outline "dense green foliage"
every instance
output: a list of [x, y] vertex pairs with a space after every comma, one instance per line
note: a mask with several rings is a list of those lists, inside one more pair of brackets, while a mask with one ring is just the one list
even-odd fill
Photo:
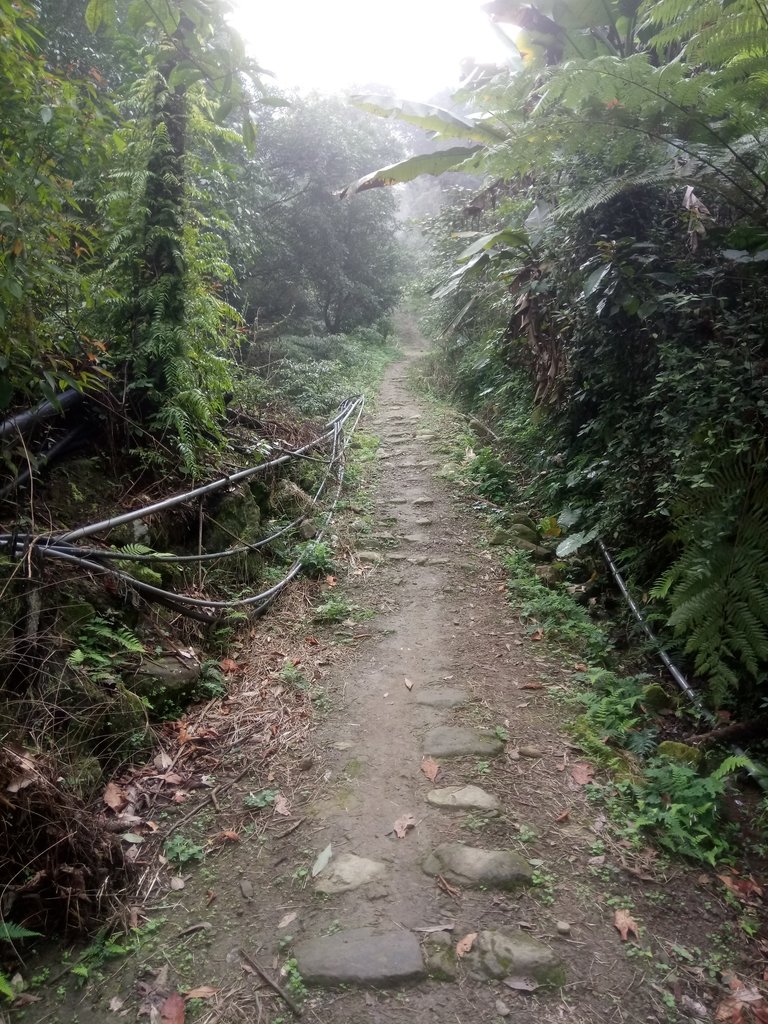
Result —
[[333, 195], [365, 162], [398, 155], [390, 132], [339, 102], [290, 98], [276, 93], [228, 24], [224, 0], [69, 0], [61, 5], [0, 2], [0, 97], [5, 115], [0, 130], [0, 411], [55, 397], [69, 386], [96, 396], [116, 445], [132, 447], [144, 461], [172, 458], [191, 474], [221, 445], [220, 424], [235, 364], [248, 360], [249, 347], [265, 333], [337, 333], [375, 324], [397, 301], [400, 273], [393, 223], [394, 199], [376, 194], [352, 211]]
[[[477, 68], [461, 98], [472, 112], [460, 118], [422, 110], [421, 121], [441, 138], [473, 142], [471, 159], [457, 152], [452, 168], [485, 171], [488, 185], [432, 224], [429, 271], [438, 305], [429, 315], [443, 347], [437, 376], [499, 431], [512, 482], [508, 496], [547, 516], [568, 510], [568, 524], [617, 548], [637, 585], [646, 591], [657, 581], [655, 614], [667, 618], [694, 671], [709, 682], [713, 703], [732, 697], [758, 701], [768, 664], [768, 548], [765, 457], [768, 296], [764, 287], [768, 237], [765, 83], [768, 75], [768, 16], [755, 0], [703, 4], [680, 0], [597, 0], [576, 4], [499, 0], [487, 6], [500, 23], [521, 26], [508, 68]], [[399, 177], [390, 170], [354, 184], [367, 189]], [[442, 170], [444, 152], [423, 170]]]

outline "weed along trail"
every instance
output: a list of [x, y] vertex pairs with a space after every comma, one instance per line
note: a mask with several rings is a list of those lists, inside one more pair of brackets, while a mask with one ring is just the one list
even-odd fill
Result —
[[167, 836], [162, 859], [147, 859], [144, 903], [131, 909], [134, 938], [115, 951], [116, 939], [80, 956], [82, 989], [54, 985], [71, 967], [52, 966], [43, 999], [19, 1010], [20, 1021], [89, 1024], [119, 1021], [285, 1024], [299, 1018], [319, 1024], [382, 1024], [393, 1021], [488, 1024], [499, 1021], [586, 1024], [720, 1020], [711, 979], [742, 955], [732, 910], [707, 875], [661, 856], [634, 836], [631, 822], [617, 830], [589, 793], [598, 770], [566, 730], [568, 689], [583, 666], [549, 648], [540, 631], [526, 628], [508, 597], [508, 578], [487, 531], [450, 470], [458, 455], [449, 417], [416, 396], [410, 375], [427, 345], [408, 317], [398, 326], [405, 356], [387, 368], [377, 407], [364, 422], [338, 528], [336, 573], [285, 596], [231, 654], [232, 687], [225, 699], [205, 706], [183, 726], [203, 745], [228, 727], [228, 742], [211, 759], [210, 794], [157, 825]]

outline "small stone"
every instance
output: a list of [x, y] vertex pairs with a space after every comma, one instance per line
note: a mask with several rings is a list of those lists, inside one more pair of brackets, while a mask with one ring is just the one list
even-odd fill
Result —
[[382, 934], [376, 934], [368, 927], [346, 931], [301, 942], [294, 947], [294, 954], [299, 972], [305, 983], [321, 986], [352, 985], [382, 987], [425, 979], [426, 971], [419, 943], [414, 934], [400, 929]]
[[464, 690], [454, 687], [431, 686], [419, 690], [416, 699], [416, 703], [425, 706], [440, 708], [452, 708], [464, 704], [469, 698], [469, 694]]
[[434, 504], [434, 499], [430, 497], [424, 496], [413, 500], [412, 504], [417, 507], [428, 506]]
[[563, 920], [559, 920], [556, 924], [556, 929], [559, 935], [568, 936], [571, 934], [571, 926], [569, 922]]
[[505, 743], [492, 733], [483, 732], [460, 726], [443, 726], [430, 731], [424, 739], [424, 753], [428, 755], [446, 757], [470, 755], [493, 756], [499, 754], [503, 749]]
[[357, 552], [357, 557], [359, 561], [371, 564], [379, 564], [383, 559], [381, 552], [375, 551], [361, 550]]
[[416, 527], [428, 527], [433, 525], [433, 520], [427, 518], [423, 518], [425, 519], [420, 519], [415, 522]]
[[554, 952], [547, 946], [528, 935], [510, 930], [480, 931], [466, 962], [475, 976], [503, 979], [509, 976], [531, 978], [540, 984], [556, 986], [564, 984], [565, 976], [562, 964]]
[[478, 810], [497, 813], [499, 809], [499, 801], [494, 795], [474, 785], [452, 786], [432, 790], [426, 795], [427, 802], [436, 807], [461, 810]]
[[442, 876], [451, 882], [471, 888], [489, 886], [504, 890], [512, 890], [531, 882], [533, 870], [529, 863], [517, 854], [507, 850], [486, 850], [470, 847], [458, 842], [441, 843], [424, 861], [422, 867], [426, 874]]
[[428, 559], [428, 564], [432, 566], [447, 565], [451, 564], [451, 559], [444, 557], [432, 557]]
[[502, 1000], [498, 999], [495, 1003], [495, 1009], [497, 1014], [502, 1017], [507, 1017], [511, 1012], [507, 1004]]
[[316, 891], [328, 894], [336, 894], [356, 889], [380, 878], [386, 871], [385, 865], [379, 862], [351, 854], [343, 854], [338, 857], [334, 858], [316, 881], [315, 886]]
[[418, 544], [422, 544], [426, 543], [426, 538], [422, 535], [408, 535], [403, 537], [403, 540], [408, 543]]
[[520, 756], [534, 759], [543, 757], [544, 753], [540, 748], [533, 746], [526, 746], [518, 748]]

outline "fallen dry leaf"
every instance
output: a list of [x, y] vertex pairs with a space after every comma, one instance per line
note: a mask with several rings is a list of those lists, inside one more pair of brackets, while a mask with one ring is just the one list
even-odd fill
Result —
[[574, 664], [574, 671], [579, 672], [584, 672], [588, 671], [588, 664], [581, 662]]
[[516, 991], [531, 992], [536, 991], [541, 985], [531, 977], [517, 977], [511, 976], [504, 979], [502, 983], [507, 987]]
[[742, 900], [747, 900], [752, 896], [762, 897], [763, 893], [763, 888], [750, 877], [744, 878], [737, 878], [728, 874], [721, 874], [716, 876], [721, 880], [728, 890]]
[[592, 782], [594, 778], [594, 770], [592, 766], [586, 763], [576, 763], [571, 770], [571, 777], [576, 784], [581, 786], [586, 785]]
[[179, 891], [185, 889], [185, 880], [179, 876], [175, 876], [170, 879], [170, 886], [171, 890], [175, 891]]
[[124, 809], [128, 802], [127, 798], [122, 788], [113, 782], [109, 782], [106, 787], [102, 795], [103, 802], [111, 809], [117, 813]]
[[422, 758], [421, 767], [421, 771], [423, 772], [430, 782], [435, 782], [440, 771], [440, 765], [433, 759], [429, 757]]
[[232, 842], [239, 842], [240, 838], [238, 834], [233, 830], [225, 830], [220, 833], [221, 838], [225, 841]]
[[219, 990], [210, 986], [201, 986], [188, 990], [185, 994], [185, 998], [189, 999], [196, 998], [206, 999], [211, 998], [217, 994]]
[[545, 685], [538, 683], [525, 683], [527, 684], [522, 684], [519, 688], [523, 690], [541, 690], [545, 689]]
[[534, 641], [539, 641], [543, 640], [544, 636], [543, 630], [538, 629], [530, 635], [530, 639]]
[[291, 912], [285, 915], [284, 915], [278, 923], [277, 928], [280, 929], [286, 927], [294, 921], [297, 917], [297, 912]]
[[184, 1024], [185, 1016], [185, 1003], [183, 997], [178, 993], [173, 993], [165, 999], [160, 1008], [160, 1013], [163, 1024]]
[[413, 686], [413, 682], [406, 677], [404, 677], [404, 684], [409, 691], [412, 690]]
[[279, 794], [275, 800], [274, 809], [275, 813], [284, 816], [289, 816], [291, 812], [286, 798], [283, 794]]
[[409, 830], [415, 828], [416, 824], [415, 817], [411, 814], [406, 814], [397, 819], [394, 824], [393, 827], [395, 834], [398, 838], [405, 838]]
[[638, 926], [627, 910], [617, 909], [614, 915], [614, 926], [619, 932], [622, 942], [627, 941], [630, 935], [634, 935], [635, 939], [639, 939], [639, 935]]
[[336, 577], [332, 575], [328, 575], [325, 579], [327, 586], [332, 589], [336, 587], [337, 581]]
[[221, 660], [220, 665], [221, 670], [225, 673], [235, 673], [240, 670], [239, 666], [232, 658], [225, 658]]
[[467, 933], [456, 945], [456, 954], [457, 958], [461, 958], [470, 952], [475, 941], [478, 933]]
[[115, 996], [109, 1001], [108, 1007], [111, 1012], [117, 1012], [122, 1008], [124, 1004], [124, 1000], [119, 997]]
[[563, 823], [569, 820], [570, 811], [566, 809], [559, 814], [555, 819], [555, 823]]

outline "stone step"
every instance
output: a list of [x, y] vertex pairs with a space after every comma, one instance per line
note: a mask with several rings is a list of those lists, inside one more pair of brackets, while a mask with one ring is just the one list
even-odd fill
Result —
[[469, 695], [465, 690], [455, 687], [430, 686], [415, 692], [416, 703], [425, 706], [440, 708], [452, 708], [464, 704], [469, 699]]
[[470, 888], [488, 887], [505, 890], [513, 890], [530, 883], [533, 875], [533, 868], [526, 860], [514, 852], [506, 850], [486, 850], [467, 846], [459, 842], [447, 842], [439, 845], [423, 862], [422, 867], [425, 873], [434, 876], [440, 875], [450, 882]]
[[317, 892], [328, 894], [337, 894], [357, 889], [372, 882], [377, 881], [386, 873], [386, 865], [380, 862], [357, 856], [353, 854], [343, 854], [332, 859], [315, 880], [314, 887]]
[[422, 980], [427, 976], [419, 941], [413, 933], [401, 929], [378, 934], [367, 928], [348, 930], [300, 942], [293, 948], [298, 970], [305, 984], [329, 987], [345, 985], [381, 987]]
[[498, 813], [500, 805], [496, 796], [479, 787], [472, 785], [452, 786], [434, 789], [427, 794], [427, 802], [433, 806], [446, 809], [467, 810], [476, 810], [494, 813]]
[[492, 733], [461, 726], [442, 726], [429, 731], [424, 741], [424, 754], [439, 757], [449, 757], [471, 755], [496, 756], [504, 750], [504, 742]]
[[532, 979], [540, 985], [549, 986], [560, 986], [565, 984], [565, 972], [562, 962], [552, 949], [525, 933], [512, 929], [480, 931], [472, 949], [464, 960], [471, 974], [477, 977], [487, 977], [500, 980], [508, 977]]

